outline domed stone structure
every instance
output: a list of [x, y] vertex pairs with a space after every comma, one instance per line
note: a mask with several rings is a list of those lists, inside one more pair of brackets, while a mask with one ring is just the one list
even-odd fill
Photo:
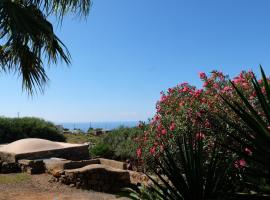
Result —
[[72, 160], [87, 159], [89, 156], [88, 148], [88, 144], [74, 144], [58, 142], [55, 142], [43, 139], [33, 138], [26, 138], [28, 139], [23, 139], [4, 145], [0, 145], [0, 157], [2, 161], [15, 162], [20, 159], [40, 159], [45, 158], [56, 157], [68, 159]]
[[81, 145], [75, 144], [64, 143], [49, 141], [49, 140], [34, 138], [28, 138], [24, 139], [18, 140], [17, 141], [10, 143], [1, 147], [0, 146], [0, 151], [3, 151], [11, 153], [25, 153], [41, 151], [47, 150], [58, 149], [69, 147], [74, 147], [79, 146]]

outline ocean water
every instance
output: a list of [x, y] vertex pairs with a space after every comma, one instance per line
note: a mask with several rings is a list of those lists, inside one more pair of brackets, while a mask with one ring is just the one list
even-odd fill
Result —
[[97, 122], [79, 123], [54, 123], [57, 125], [61, 125], [65, 128], [67, 128], [71, 130], [75, 129], [73, 128], [84, 130], [82, 131], [86, 131], [90, 128], [88, 127], [96, 128], [100, 128], [108, 130], [110, 130], [118, 128], [121, 126], [129, 127], [133, 127], [137, 126], [139, 122], [137, 121], [120, 121], [118, 122]]

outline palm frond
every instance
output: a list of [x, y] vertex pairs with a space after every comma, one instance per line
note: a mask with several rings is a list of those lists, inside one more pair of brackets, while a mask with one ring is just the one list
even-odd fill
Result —
[[[42, 4], [45, 8], [52, 4], [57, 6], [57, 3], [62, 5], [67, 4], [65, 10], [72, 5], [73, 5], [74, 10], [80, 1], [72, 2], [68, 1], [41, 1], [20, 1], [15, 1], [3, 0], [0, 4], [0, 41], [4, 43], [0, 47], [0, 64], [2, 69], [7, 72], [12, 71], [18, 72], [22, 76], [23, 82], [23, 88], [27, 90], [31, 95], [36, 90], [35, 85], [42, 92], [45, 84], [48, 80], [44, 67], [46, 65], [48, 66], [52, 63], [56, 64], [60, 61], [63, 61], [68, 64], [70, 63], [70, 55], [66, 47], [54, 33], [53, 26], [47, 19], [45, 15], [38, 6]], [[46, 59], [47, 62], [42, 62], [42, 59]]]

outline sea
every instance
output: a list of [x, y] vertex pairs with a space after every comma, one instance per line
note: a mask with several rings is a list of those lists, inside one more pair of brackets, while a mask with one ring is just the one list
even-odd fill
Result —
[[76, 129], [80, 129], [84, 131], [85, 132], [91, 127], [95, 129], [98, 128], [104, 129], [107, 130], [112, 130], [118, 128], [122, 126], [127, 127], [135, 127], [138, 125], [139, 121], [115, 121], [113, 122], [90, 122], [72, 123], [73, 122], [65, 123], [54, 123], [57, 125], [61, 125], [65, 128], [67, 128], [71, 130]]

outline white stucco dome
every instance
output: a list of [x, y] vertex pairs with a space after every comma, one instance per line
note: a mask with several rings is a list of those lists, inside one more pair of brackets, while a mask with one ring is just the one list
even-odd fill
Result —
[[17, 153], [15, 154], [21, 153], [25, 153], [43, 151], [52, 150], [56, 149], [60, 149], [70, 147], [81, 146], [77, 144], [72, 144], [59, 142], [55, 142], [43, 139], [33, 138], [26, 138], [28, 139], [24, 139], [18, 140], [8, 144], [0, 146], [0, 151], [2, 152]]

